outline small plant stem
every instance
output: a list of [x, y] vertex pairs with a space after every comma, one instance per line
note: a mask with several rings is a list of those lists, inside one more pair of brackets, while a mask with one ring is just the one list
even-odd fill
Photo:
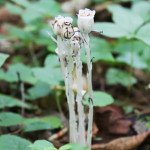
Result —
[[23, 117], [25, 113], [24, 104], [25, 106], [25, 98], [24, 94], [25, 92], [24, 88], [24, 84], [21, 79], [20, 74], [21, 73], [17, 72], [19, 84], [20, 84], [21, 100], [22, 100], [21, 114]]
[[84, 146], [86, 146], [85, 143], [85, 121], [84, 108], [82, 103], [82, 99], [83, 95], [82, 97], [83, 84], [82, 69], [82, 63], [80, 59], [80, 53], [79, 51], [75, 59], [76, 63], [76, 68], [77, 84], [77, 95], [76, 99], [78, 107], [79, 124], [78, 127], [78, 143], [79, 143]]
[[128, 91], [130, 91], [132, 87], [132, 79], [133, 71], [134, 57], [134, 40], [132, 40], [131, 43], [131, 62], [130, 66], [129, 79], [128, 87]]
[[67, 67], [68, 73], [68, 100], [69, 108], [70, 118], [69, 122], [70, 120], [69, 126], [70, 124], [70, 142], [76, 143], [77, 139], [77, 125], [76, 120], [75, 109], [75, 105], [74, 94], [72, 89], [73, 83], [73, 79], [72, 74], [74, 67], [73, 59], [72, 57], [72, 53], [69, 46], [68, 47], [68, 43], [66, 47], [67, 48], [67, 52], [68, 58], [67, 57], [68, 63]]
[[62, 118], [65, 118], [64, 115], [60, 102], [60, 91], [57, 91], [56, 89], [56, 100], [57, 106]]
[[90, 53], [90, 47], [89, 43], [90, 41], [89, 36], [88, 34], [84, 34], [85, 41], [86, 41], [85, 45], [86, 51], [87, 63], [88, 71], [87, 75], [88, 83], [88, 87], [89, 97], [90, 95], [89, 100], [89, 109], [88, 122], [88, 126], [87, 141], [87, 145], [90, 150], [91, 148], [92, 136], [92, 132], [93, 116], [93, 95], [92, 80], [92, 63]]

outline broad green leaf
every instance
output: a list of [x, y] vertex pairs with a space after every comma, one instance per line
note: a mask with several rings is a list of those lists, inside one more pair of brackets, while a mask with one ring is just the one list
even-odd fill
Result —
[[98, 31], [102, 31], [102, 35], [109, 37], [116, 38], [118, 38], [126, 36], [128, 33], [127, 31], [118, 25], [113, 23], [105, 22], [101, 22], [103, 23], [95, 23], [94, 26], [94, 30]]
[[[142, 68], [140, 67], [144, 68], [147, 67], [147, 70], [149, 68], [150, 64], [149, 58], [150, 52], [150, 47], [146, 44], [141, 41], [137, 40], [131, 41], [123, 40], [119, 40], [121, 41], [118, 41], [116, 45], [113, 49], [113, 52], [119, 54], [118, 59], [120, 56], [122, 60], [123, 57], [123, 62], [124, 62], [129, 65], [131, 65], [131, 53], [133, 49], [133, 52], [135, 56], [136, 57], [132, 60], [134, 60], [133, 67], [138, 68]], [[120, 63], [120, 60], [117, 61]], [[128, 58], [126, 57], [127, 55], [128, 57]]]
[[150, 9], [150, 2], [146, 1], [141, 1], [134, 3], [132, 6], [132, 10], [137, 14], [142, 17], [144, 21], [146, 21], [150, 20], [150, 13], [149, 15]]
[[27, 93], [26, 98], [30, 100], [34, 100], [38, 98], [41, 98], [47, 96], [50, 92], [50, 85], [46, 83], [40, 82], [39, 82], [34, 85], [34, 86], [27, 90], [28, 95]]
[[150, 46], [150, 23], [148, 23], [146, 24], [140, 28], [136, 35], [136, 39], [137, 37], [140, 41], [141, 40]]
[[38, 140], [36, 141], [28, 147], [32, 148], [30, 149], [33, 150], [45, 150], [45, 148], [54, 148], [53, 144], [51, 142], [44, 140]]
[[113, 20], [116, 24], [124, 29], [130, 33], [133, 34], [140, 25], [142, 25], [144, 21], [143, 20], [139, 15], [130, 10], [119, 5], [112, 5], [108, 7], [108, 10], [112, 13], [113, 17]]
[[136, 53], [133, 53], [133, 57], [131, 53], [132, 52], [127, 52], [123, 54], [116, 58], [117, 61], [120, 62], [125, 63], [135, 68], [144, 69], [148, 66], [147, 65]]
[[4, 112], [0, 113], [0, 126], [7, 126], [5, 127], [10, 126], [21, 124], [22, 124], [23, 119], [19, 114], [8, 112]]
[[29, 7], [30, 6], [30, 2], [27, 0], [20, 0], [22, 1], [18, 0], [11, 0], [14, 2], [20, 5], [25, 7]]
[[[89, 150], [88, 148], [76, 143], [69, 143], [71, 144], [67, 144], [61, 147], [59, 150]], [[70, 149], [69, 148], [70, 146]], [[66, 148], [68, 149], [65, 149]]]
[[131, 41], [127, 40], [129, 41], [125, 40], [118, 40], [116, 44], [112, 51], [118, 54], [124, 54], [128, 52], [131, 52], [133, 49], [134, 53], [135, 53], [140, 56], [141, 54], [142, 56], [144, 52], [148, 50], [146, 49], [149, 49], [149, 46], [141, 41], [137, 40]]
[[[114, 101], [113, 97], [110, 95], [104, 92], [96, 91], [94, 91], [93, 94], [93, 105], [96, 106], [102, 107], [112, 104]], [[86, 105], [89, 105], [89, 96], [87, 93], [85, 96], [85, 101], [82, 102]]]
[[53, 55], [51, 54], [47, 56], [44, 63], [45, 66], [49, 66], [54, 67], [59, 66], [59, 61], [56, 55]]
[[[94, 58], [93, 61], [94, 62], [101, 60], [103, 61], [110, 62], [114, 62], [115, 60], [112, 55], [110, 51], [110, 48], [108, 43], [106, 43], [108, 42], [104, 40], [99, 38], [92, 37], [90, 42], [91, 52], [91, 58]], [[85, 63], [86, 63], [87, 59], [86, 61], [85, 51], [86, 50], [82, 51], [81, 56], [82, 61]]]
[[26, 132], [30, 132], [42, 130], [49, 130], [50, 128], [50, 124], [48, 123], [43, 122], [39, 121], [35, 121], [37, 122], [34, 122], [24, 125], [24, 127], [23, 131]]
[[29, 24], [35, 21], [36, 20], [40, 19], [41, 21], [42, 17], [42, 14], [40, 12], [39, 13], [37, 9], [34, 5], [31, 7], [27, 7], [26, 11], [22, 14], [22, 18], [25, 24]]
[[69, 144], [67, 144], [62, 146], [58, 149], [61, 150], [69, 150], [73, 147]]
[[36, 107], [32, 105], [27, 103], [26, 101], [26, 103], [22, 103], [20, 100], [6, 95], [0, 94], [0, 109], [7, 107], [22, 107], [22, 106], [27, 109], [36, 109]]
[[56, 16], [60, 14], [61, 13], [61, 9], [59, 3], [54, 0], [49, 0], [51, 1], [47, 0], [41, 0], [34, 5], [37, 7], [34, 7], [38, 9], [37, 10], [41, 13], [42, 13], [46, 15], [52, 16]]
[[45, 117], [40, 120], [43, 122], [51, 124], [50, 125], [50, 129], [54, 129], [59, 128], [63, 125], [62, 124], [60, 119], [56, 117]]
[[55, 84], [53, 85], [57, 84], [60, 84], [61, 80], [62, 82], [63, 80], [61, 73], [61, 69], [59, 68], [54, 68], [47, 66], [49, 67], [41, 68], [35, 68], [34, 67], [33, 72], [36, 78], [43, 82], [45, 82], [49, 84]]
[[21, 7], [14, 5], [10, 3], [6, 3], [6, 6], [9, 11], [14, 14], [18, 14], [19, 15], [23, 13], [24, 11]]
[[9, 55], [1, 53], [0, 54], [0, 68], [6, 60], [9, 56]]
[[48, 148], [44, 148], [44, 150], [58, 150], [58, 149], [54, 147], [50, 147]]
[[63, 125], [62, 124], [59, 118], [50, 116], [51, 117], [38, 118], [34, 118], [24, 119], [24, 123], [23, 121], [24, 127], [24, 132], [28, 132], [42, 130], [52, 130], [58, 128], [59, 128]]
[[[108, 85], [111, 85], [120, 84], [126, 87], [130, 84], [129, 83], [130, 74], [124, 71], [118, 69], [112, 68], [110, 68], [107, 72], [106, 77], [106, 81]], [[131, 81], [131, 83], [132, 85], [136, 83], [137, 82], [136, 78], [132, 76]]]
[[18, 38], [19, 39], [28, 41], [28, 42], [32, 40], [32, 34], [25, 29], [24, 28], [20, 28], [15, 26], [9, 25], [5, 25], [5, 27], [6, 27], [10, 37], [13, 39], [14, 38]]
[[13, 64], [15, 65], [11, 65], [8, 70], [9, 71], [5, 72], [1, 69], [0, 70], [0, 80], [4, 80], [8, 82], [18, 82], [18, 77], [17, 72], [21, 73], [20, 74], [20, 77], [23, 82], [25, 82], [33, 84], [36, 82], [36, 79], [33, 77], [31, 68], [22, 64]]
[[30, 150], [30, 148], [28, 147], [31, 143], [31, 142], [27, 140], [17, 136], [13, 135], [1, 135], [0, 138], [0, 149], [3, 150]]

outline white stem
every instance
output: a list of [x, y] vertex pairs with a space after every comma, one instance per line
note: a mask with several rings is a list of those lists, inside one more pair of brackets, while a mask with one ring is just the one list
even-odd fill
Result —
[[69, 95], [68, 100], [69, 109], [70, 117], [70, 142], [71, 142], [75, 143], [77, 140], [77, 125], [76, 121], [75, 108], [75, 103], [73, 89], [72, 91], [73, 82], [72, 71], [73, 73], [74, 65], [72, 56], [72, 52], [68, 43], [66, 44], [66, 48], [68, 56], [68, 63], [67, 67], [68, 71], [68, 97]]
[[82, 68], [82, 63], [80, 59], [80, 53], [79, 51], [75, 59], [76, 63], [76, 68], [77, 84], [77, 95], [76, 99], [78, 107], [79, 124], [78, 127], [78, 143], [79, 143], [84, 146], [86, 146], [85, 143], [85, 121], [84, 108], [82, 102], [82, 98], [83, 98], [82, 94], [83, 86]]
[[87, 62], [88, 70], [87, 76], [88, 82], [88, 87], [89, 97], [90, 95], [89, 100], [89, 109], [88, 122], [88, 126], [87, 141], [87, 145], [90, 150], [91, 148], [92, 136], [92, 132], [93, 116], [93, 95], [92, 80], [92, 65], [90, 53], [90, 48], [89, 44], [90, 40], [89, 41], [89, 36], [88, 34], [84, 34], [84, 37], [86, 41], [85, 45], [86, 51]]
[[[72, 76], [72, 72], [74, 67], [73, 59], [72, 58], [72, 54], [70, 50], [69, 44], [66, 41], [66, 43], [62, 40], [60, 36], [59, 35], [57, 39], [58, 41], [58, 51], [61, 67], [61, 68], [64, 78], [65, 83], [66, 91], [67, 100], [69, 108], [69, 126], [70, 130], [69, 134], [70, 138], [70, 142], [71, 142], [75, 143], [77, 139], [77, 127], [76, 122], [75, 109], [74, 94], [72, 90], [73, 80]], [[66, 56], [66, 60], [64, 60], [64, 53]]]

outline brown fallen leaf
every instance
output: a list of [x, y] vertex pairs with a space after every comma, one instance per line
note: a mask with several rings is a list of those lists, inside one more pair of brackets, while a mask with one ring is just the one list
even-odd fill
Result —
[[122, 108], [117, 106], [111, 105], [112, 106], [101, 107], [103, 108], [96, 107], [94, 110], [94, 112], [95, 116], [94, 116], [96, 124], [100, 131], [101, 131], [111, 134], [120, 135], [124, 134], [125, 135], [129, 132], [130, 128], [130, 126], [132, 123], [131, 121], [127, 120], [125, 120], [124, 113], [123, 109]]
[[146, 132], [142, 134], [139, 134], [135, 136], [133, 136], [122, 138], [117, 139], [110, 142], [106, 144], [96, 144], [92, 146], [92, 149], [97, 150], [95, 149], [102, 150], [132, 150], [136, 148], [141, 144], [142, 144], [147, 137], [150, 136], [150, 131]]

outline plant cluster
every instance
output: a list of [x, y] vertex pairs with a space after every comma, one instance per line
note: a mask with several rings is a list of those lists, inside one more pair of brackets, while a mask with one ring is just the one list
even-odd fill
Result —
[[[50, 35], [51, 38], [57, 43], [57, 47], [56, 52], [58, 56], [60, 62], [61, 68], [65, 83], [66, 90], [66, 94], [69, 108], [70, 124], [69, 129], [70, 127], [70, 142], [76, 143], [74, 142], [81, 143], [84, 147], [86, 144], [90, 149], [91, 145], [92, 132], [93, 112], [93, 99], [92, 78], [92, 60], [90, 54], [89, 37], [89, 33], [92, 31], [94, 23], [94, 19], [95, 11], [92, 11], [88, 9], [83, 9], [85, 10], [80, 10], [78, 16], [78, 27], [73, 27], [72, 23], [73, 21], [71, 17], [63, 17], [61, 16], [55, 17], [55, 19], [50, 22], [54, 32], [57, 36], [57, 41]], [[88, 70], [87, 76], [88, 80], [88, 91], [90, 96], [89, 99], [90, 105], [89, 112], [89, 116], [87, 142], [85, 139], [85, 119], [84, 108], [82, 103], [83, 95], [83, 87], [82, 66], [82, 62], [80, 57], [80, 53], [82, 46], [83, 42], [86, 49], [86, 53]], [[74, 63], [76, 66], [77, 86], [77, 90], [76, 101], [74, 95], [72, 88], [73, 86], [73, 77]], [[76, 118], [75, 108], [75, 102], [77, 102], [78, 118], [78, 122]], [[76, 123], [79, 122], [78, 124]]]

